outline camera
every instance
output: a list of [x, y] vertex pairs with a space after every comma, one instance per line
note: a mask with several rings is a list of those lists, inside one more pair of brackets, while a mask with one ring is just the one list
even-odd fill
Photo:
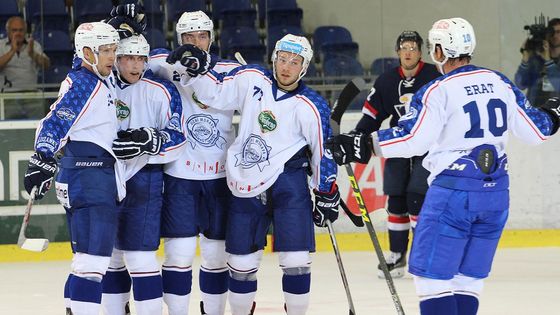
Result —
[[[540, 17], [535, 17], [535, 23], [531, 25], [525, 25], [524, 29], [529, 31], [529, 36], [526, 42], [524, 49], [531, 52], [543, 52], [543, 41], [547, 39], [549, 32], [549, 30], [545, 21], [545, 16], [541, 13]], [[548, 22], [548, 16], [546, 19]]]

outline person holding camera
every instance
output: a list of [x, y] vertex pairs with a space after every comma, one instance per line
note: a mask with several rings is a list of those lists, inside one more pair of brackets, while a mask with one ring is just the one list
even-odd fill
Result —
[[531, 26], [528, 27], [532, 36], [526, 40], [520, 50], [522, 54], [522, 60], [515, 74], [515, 84], [521, 89], [527, 89], [526, 95], [531, 104], [541, 104], [551, 97], [560, 95], [560, 67], [559, 63], [560, 53], [560, 18], [553, 18], [548, 23], [548, 27], [541, 32], [534, 31], [535, 27]]

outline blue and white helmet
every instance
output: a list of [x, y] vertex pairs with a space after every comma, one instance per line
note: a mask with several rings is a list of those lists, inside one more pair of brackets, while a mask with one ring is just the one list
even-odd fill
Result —
[[[435, 22], [429, 32], [428, 39], [428, 47], [433, 61], [441, 67], [450, 58], [456, 58], [468, 56], [472, 56], [476, 45], [476, 40], [474, 31], [472, 25], [467, 21], [465, 19], [456, 17], [457, 18], [443, 19]], [[445, 57], [443, 61], [439, 62], [434, 59], [435, 48], [439, 44]]]
[[275, 48], [271, 56], [271, 60], [273, 65], [273, 74], [276, 79], [276, 73], [275, 64], [277, 57], [278, 51], [285, 51], [302, 56], [303, 58], [303, 66], [297, 81], [299, 81], [306, 73], [309, 65], [313, 56], [313, 51], [309, 42], [305, 37], [288, 34], [276, 42]]
[[[142, 56], [147, 58], [140, 78], [142, 78], [147, 68], [147, 63], [149, 59], [150, 48], [149, 44], [143, 35], [133, 35], [133, 36], [120, 40], [119, 45], [116, 52], [117, 57], [125, 55]], [[116, 70], [120, 77], [120, 70], [117, 64]], [[118, 57], [117, 62], [118, 64]]]

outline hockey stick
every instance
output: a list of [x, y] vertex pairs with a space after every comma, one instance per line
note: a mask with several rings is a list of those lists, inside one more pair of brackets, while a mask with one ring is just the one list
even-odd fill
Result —
[[[361, 212], [362, 218], [365, 224], [381, 266], [385, 279], [398, 314], [405, 314], [390, 273], [377, 236], [359, 187], [354, 175], [351, 164], [346, 164], [345, 166], [355, 198]], [[365, 81], [361, 78], [355, 78], [344, 87], [333, 107], [331, 115], [331, 126], [335, 135], [340, 134], [340, 124], [342, 116], [352, 101], [360, 92], [365, 86]]]
[[340, 205], [348, 217], [355, 226], [359, 227], [363, 227], [364, 225], [364, 223], [361, 216], [359, 216], [351, 212], [349, 208], [342, 198], [340, 201]]
[[49, 243], [49, 239], [37, 238], [26, 238], [25, 234], [29, 221], [31, 211], [35, 197], [37, 187], [34, 187], [31, 192], [25, 211], [22, 224], [18, 238], [18, 246], [23, 249], [31, 251], [40, 252], [45, 251], [48, 247]]
[[326, 221], [329, 234], [337, 262], [342, 280], [346, 294], [349, 306], [349, 315], [356, 315], [355, 311], [354, 306], [351, 295], [347, 278], [344, 267], [342, 261], [335, 234], [332, 224], [329, 219]]
[[247, 65], [247, 63], [245, 59], [243, 57], [240, 52], [235, 52], [234, 56], [237, 61], [242, 65]]

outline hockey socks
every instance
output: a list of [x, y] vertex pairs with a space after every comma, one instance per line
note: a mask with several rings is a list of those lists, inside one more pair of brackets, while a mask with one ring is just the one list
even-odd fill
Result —
[[131, 279], [125, 266], [118, 268], [109, 268], [109, 269], [103, 278], [102, 285], [103, 294], [102, 299], [102, 306], [105, 313], [113, 315], [126, 315], [126, 305], [130, 298]]
[[215, 315], [223, 315], [225, 311], [228, 287], [228, 270], [225, 268], [218, 272], [211, 272], [203, 267], [201, 267], [199, 274], [199, 284], [205, 313]]
[[69, 293], [71, 297], [71, 302], [70, 302], [73, 315], [98, 315], [101, 309], [102, 285], [100, 281], [97, 281], [77, 276], [73, 276], [70, 280], [69, 287]]
[[229, 298], [232, 315], [243, 315], [250, 314], [256, 294], [257, 288], [256, 272], [248, 274], [240, 274], [232, 271], [232, 274], [229, 278]]
[[165, 265], [162, 270], [163, 290], [163, 298], [168, 308], [170, 315], [179, 314], [188, 314], [188, 309], [192, 283], [192, 270], [190, 266], [184, 271], [170, 270]]
[[476, 315], [478, 310], [479, 302], [477, 297], [471, 295], [455, 294], [455, 298], [457, 305], [458, 312], [456, 313], [459, 315]]
[[64, 290], [64, 301], [66, 309], [69, 310], [71, 306], [70, 287], [70, 283], [73, 276], [73, 274], [69, 274], [67, 279], [65, 283]]
[[300, 274], [294, 275], [284, 274], [282, 278], [282, 285], [284, 293], [287, 314], [292, 315], [305, 315], [309, 305], [309, 296], [311, 280], [311, 276], [309, 272], [304, 274]]
[[162, 278], [158, 271], [144, 274], [136, 273], [131, 273], [132, 276], [133, 290], [136, 309], [138, 315], [153, 315], [162, 314]]
[[388, 217], [388, 229], [390, 245], [390, 251], [400, 253], [407, 251], [408, 244], [408, 240], [410, 225], [410, 219], [408, 215], [402, 216], [390, 214]]
[[458, 315], [457, 308], [457, 304], [454, 295], [443, 296], [443, 297], [428, 299], [420, 302], [420, 307], [421, 315]]

